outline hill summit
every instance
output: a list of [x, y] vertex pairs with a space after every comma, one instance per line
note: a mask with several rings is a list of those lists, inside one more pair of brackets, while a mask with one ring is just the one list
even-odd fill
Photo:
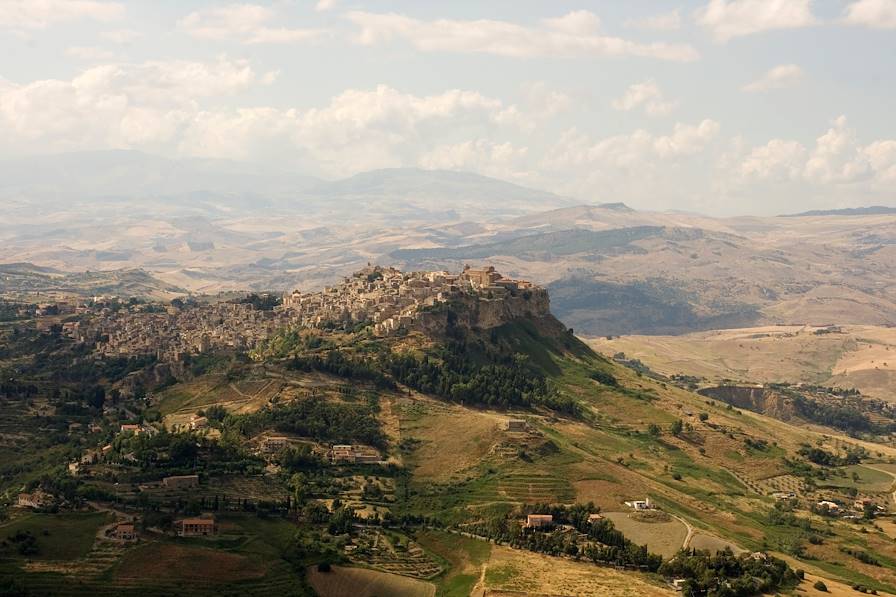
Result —
[[283, 307], [292, 321], [303, 327], [325, 329], [373, 326], [373, 333], [378, 336], [391, 336], [416, 330], [431, 335], [444, 335], [456, 328], [468, 330], [488, 330], [518, 319], [536, 319], [550, 316], [547, 290], [528, 281], [504, 277], [491, 266], [476, 269], [466, 265], [461, 273], [442, 271], [421, 271], [405, 273], [392, 267], [369, 266], [342, 280], [341, 284], [313, 293], [294, 292], [284, 298]]

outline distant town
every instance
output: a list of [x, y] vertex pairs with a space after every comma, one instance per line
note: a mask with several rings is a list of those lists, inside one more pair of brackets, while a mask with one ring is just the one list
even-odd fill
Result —
[[197, 354], [220, 349], [250, 350], [279, 330], [288, 327], [301, 327], [313, 329], [370, 329], [376, 336], [389, 336], [415, 329], [426, 310], [453, 300], [470, 300], [500, 303], [510, 295], [539, 293], [546, 300], [546, 291], [528, 281], [506, 278], [491, 266], [477, 269], [468, 267], [456, 274], [445, 271], [402, 272], [392, 267], [368, 266], [336, 285], [317, 292], [295, 291], [284, 296], [262, 295], [256, 300], [236, 300], [208, 303], [176, 300], [169, 304], [131, 302], [113, 303], [101, 298], [81, 304], [63, 302], [39, 306], [37, 315], [80, 315], [75, 318], [63, 318], [60, 333], [78, 342], [95, 345], [95, 353], [102, 357], [155, 356], [160, 362], [177, 362], [187, 354]]

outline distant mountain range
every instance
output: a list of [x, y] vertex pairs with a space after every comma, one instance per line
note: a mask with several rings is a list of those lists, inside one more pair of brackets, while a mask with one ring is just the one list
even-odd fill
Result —
[[887, 215], [896, 214], [896, 207], [880, 206], [870, 206], [868, 207], [848, 208], [824, 210], [812, 210], [795, 214], [788, 214], [782, 217], [799, 217], [822, 216], [848, 216], [871, 215]]
[[270, 213], [287, 213], [299, 210], [327, 213], [341, 221], [379, 219], [396, 216], [415, 220], [502, 217], [573, 205], [575, 200], [473, 173], [409, 168], [385, 169], [361, 173], [341, 180], [328, 181], [271, 167], [214, 159], [174, 159], [123, 150], [70, 153], [0, 160], [0, 199], [7, 199], [32, 211], [56, 212], [63, 203], [77, 202], [90, 208], [119, 209], [124, 205], [148, 213], [159, 208], [178, 215], [204, 214], [213, 217], [242, 213], [257, 214], [260, 208]]

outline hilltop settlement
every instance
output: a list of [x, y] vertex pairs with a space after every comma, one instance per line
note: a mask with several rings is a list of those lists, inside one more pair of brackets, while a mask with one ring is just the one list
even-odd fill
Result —
[[75, 306], [66, 303], [42, 306], [45, 311], [60, 314], [78, 314], [84, 316], [61, 324], [63, 335], [82, 343], [95, 344], [95, 351], [103, 357], [153, 356], [161, 362], [178, 362], [187, 354], [205, 353], [217, 349], [250, 350], [280, 329], [294, 327], [324, 330], [370, 328], [376, 336], [390, 336], [413, 330], [444, 327], [448, 322], [438, 306], [450, 304], [467, 306], [466, 325], [488, 329], [514, 316], [536, 315], [548, 313], [549, 303], [546, 291], [528, 281], [505, 278], [491, 266], [479, 269], [467, 267], [457, 275], [445, 271], [403, 272], [391, 267], [368, 266], [336, 285], [317, 292], [294, 291], [283, 297], [265, 295], [254, 299], [209, 303], [185, 302], [177, 299], [164, 308], [156, 304], [110, 304], [102, 300]]

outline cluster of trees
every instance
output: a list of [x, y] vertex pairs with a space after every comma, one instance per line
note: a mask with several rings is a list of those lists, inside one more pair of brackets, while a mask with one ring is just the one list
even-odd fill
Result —
[[878, 433], [887, 432], [887, 428], [876, 424], [864, 413], [852, 406], [848, 405], [827, 404], [798, 394], [794, 399], [793, 404], [798, 414], [805, 419], [849, 432], [863, 432]]
[[331, 350], [323, 354], [315, 354], [304, 356], [295, 355], [289, 363], [289, 367], [294, 370], [305, 371], [318, 371], [349, 379], [373, 383], [376, 387], [386, 389], [395, 387], [395, 383], [383, 373], [374, 360], [366, 358], [350, 358], [341, 350]]
[[591, 378], [601, 384], [612, 387], [617, 387], [619, 384], [615, 377], [611, 374], [607, 372], [600, 370], [594, 370], [590, 375]]
[[0, 551], [4, 551], [12, 547], [19, 555], [30, 556], [40, 553], [36, 537], [29, 531], [24, 531], [20, 530], [9, 536], [0, 543]]
[[588, 516], [600, 510], [591, 503], [571, 506], [536, 504], [524, 507], [522, 513], [552, 514], [555, 525], [568, 525], [574, 529], [555, 526], [547, 529], [524, 529], [520, 524], [520, 519], [512, 514], [492, 519], [465, 529], [475, 534], [497, 541], [509, 543], [511, 546], [541, 553], [587, 559], [595, 563], [630, 567], [656, 572], [662, 563], [662, 556], [648, 552], [646, 545], [639, 546], [624, 536], [609, 519], [603, 518], [590, 522]]
[[821, 448], [807, 445], [803, 445], [797, 453], [810, 462], [825, 467], [830, 467], [859, 464], [867, 454], [863, 448], [859, 447], [847, 450], [846, 454], [842, 456], [829, 452]]
[[134, 461], [145, 468], [154, 467], [176, 468], [189, 467], [194, 465], [199, 452], [197, 438], [189, 433], [171, 433], [164, 429], [157, 434], [120, 435], [115, 438], [112, 444], [116, 454], [132, 453]]
[[323, 462], [319, 456], [315, 454], [309, 445], [305, 444], [299, 444], [294, 446], [283, 449], [275, 456], [275, 460], [284, 470], [289, 471], [316, 470], [323, 466]]
[[840, 551], [849, 555], [868, 565], [877, 566], [881, 566], [880, 561], [875, 556], [868, 552], [863, 550], [847, 546], [840, 546]]
[[0, 392], [6, 399], [17, 398], [22, 398], [26, 399], [35, 397], [38, 393], [39, 389], [35, 384], [18, 382], [14, 380], [7, 380], [0, 384]]
[[671, 559], [661, 565], [658, 571], [666, 577], [686, 579], [681, 591], [685, 597], [744, 597], [774, 592], [794, 586], [800, 581], [797, 574], [785, 561], [764, 554], [758, 558], [747, 553], [736, 556], [729, 548], [712, 555], [709, 551], [682, 550]]
[[464, 342], [452, 342], [446, 344], [435, 357], [428, 355], [418, 357], [410, 353], [390, 354], [384, 357], [384, 368], [399, 381], [422, 392], [436, 395], [449, 400], [465, 404], [477, 404], [501, 408], [541, 405], [559, 411], [575, 415], [579, 410], [576, 402], [553, 391], [544, 375], [528, 365], [525, 355], [490, 355], [486, 362], [480, 363], [470, 355]]
[[316, 334], [304, 332], [299, 328], [294, 327], [282, 329], [264, 341], [252, 354], [257, 358], [268, 356], [275, 358], [286, 358], [310, 350], [315, 350], [333, 348], [333, 343]]
[[35, 305], [31, 304], [27, 305], [13, 302], [0, 301], [0, 321], [4, 322], [15, 321], [23, 318], [20, 312], [22, 309], [26, 309], [30, 312], [34, 312]]
[[117, 436], [112, 443], [115, 455], [129, 454], [129, 460], [146, 472], [145, 478], [154, 478], [158, 476], [158, 470], [162, 469], [167, 474], [187, 474], [201, 469], [210, 474], [258, 473], [263, 470], [264, 462], [244, 449], [239, 442], [228, 441], [225, 437], [221, 441], [187, 432], [173, 433], [163, 430], [154, 435], [144, 434], [133, 436]]
[[[227, 360], [218, 353], [207, 353], [195, 354], [185, 353], [181, 355], [181, 362], [188, 367], [193, 376], [199, 376], [224, 366]], [[161, 385], [172, 385], [176, 380], [171, 379], [166, 381]]]
[[254, 309], [259, 310], [269, 311], [282, 304], [282, 298], [279, 294], [262, 293], [264, 294], [252, 293], [244, 297], [230, 301], [235, 304], [250, 304]]
[[[66, 358], [65, 353], [56, 352], [36, 354], [32, 363], [26, 373], [50, 378], [58, 382], [63, 382], [85, 384], [96, 383], [102, 380], [109, 383], [121, 380], [131, 373], [150, 368], [158, 362], [156, 355], [149, 355], [129, 357], [107, 357], [100, 360], [88, 359]], [[74, 353], [69, 353], [70, 357], [79, 356]], [[84, 350], [84, 344], [78, 350]]]
[[386, 437], [371, 405], [359, 403], [344, 403], [329, 401], [319, 397], [310, 397], [305, 399], [265, 407], [254, 413], [239, 415], [228, 415], [223, 421], [224, 430], [235, 432], [244, 437], [255, 435], [264, 429], [273, 428], [281, 432], [291, 433], [321, 441], [344, 443], [356, 442], [381, 447], [386, 446]]

